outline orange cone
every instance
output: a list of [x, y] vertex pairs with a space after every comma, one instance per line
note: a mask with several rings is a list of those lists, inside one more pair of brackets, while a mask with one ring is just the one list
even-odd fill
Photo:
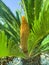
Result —
[[22, 16], [22, 21], [20, 29], [20, 45], [24, 53], [28, 53], [27, 46], [27, 42], [29, 34], [29, 27], [27, 22], [24, 16]]

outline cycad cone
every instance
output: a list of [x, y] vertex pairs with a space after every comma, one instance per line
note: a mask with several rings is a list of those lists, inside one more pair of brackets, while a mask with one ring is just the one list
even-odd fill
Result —
[[26, 55], [28, 53], [27, 46], [27, 42], [29, 34], [29, 27], [27, 22], [24, 16], [22, 16], [22, 21], [20, 29], [20, 42], [21, 44], [20, 45], [22, 49], [22, 50]]

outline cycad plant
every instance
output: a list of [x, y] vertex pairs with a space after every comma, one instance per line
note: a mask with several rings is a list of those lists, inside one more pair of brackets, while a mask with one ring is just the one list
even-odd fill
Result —
[[[40, 65], [40, 55], [42, 52], [49, 51], [49, 44], [48, 46], [49, 43], [45, 42], [46, 43], [43, 42], [44, 38], [46, 38], [48, 36], [49, 32], [49, 0], [22, 0], [22, 4], [25, 14], [25, 16], [22, 16], [21, 20], [20, 21], [18, 12], [16, 12], [17, 14], [17, 18], [16, 18], [7, 6], [0, 0], [0, 19], [1, 19], [3, 23], [0, 22], [0, 31], [4, 31], [2, 34], [2, 37], [1, 36], [0, 38], [2, 38], [2, 41], [3, 41], [5, 37], [7, 37], [7, 41], [6, 46], [3, 47], [6, 47], [7, 50], [6, 51], [7, 54], [5, 55], [4, 54], [4, 52], [2, 52], [1, 52], [0, 56], [2, 57], [3, 56], [11, 56], [20, 57], [24, 59], [22, 59], [23, 65]], [[1, 47], [1, 51], [4, 51], [2, 48]], [[1, 43], [0, 41], [0, 44], [4, 44], [6, 43]], [[4, 38], [3, 34], [5, 34], [5, 36]], [[2, 53], [3, 53], [3, 54], [2, 56]]]

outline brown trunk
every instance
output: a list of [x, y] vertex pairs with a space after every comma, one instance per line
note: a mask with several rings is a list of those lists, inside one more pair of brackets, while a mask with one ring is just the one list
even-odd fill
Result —
[[41, 65], [40, 62], [40, 56], [38, 56], [34, 57], [32, 60], [32, 58], [28, 59], [24, 59], [22, 60], [23, 64], [24, 65]]

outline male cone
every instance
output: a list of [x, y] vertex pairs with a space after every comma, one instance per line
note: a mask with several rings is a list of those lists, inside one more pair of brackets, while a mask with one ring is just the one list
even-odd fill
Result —
[[27, 21], [23, 15], [22, 17], [22, 21], [20, 29], [20, 45], [22, 49], [22, 50], [26, 55], [28, 53], [27, 46], [27, 42], [29, 34], [29, 26], [27, 22]]

